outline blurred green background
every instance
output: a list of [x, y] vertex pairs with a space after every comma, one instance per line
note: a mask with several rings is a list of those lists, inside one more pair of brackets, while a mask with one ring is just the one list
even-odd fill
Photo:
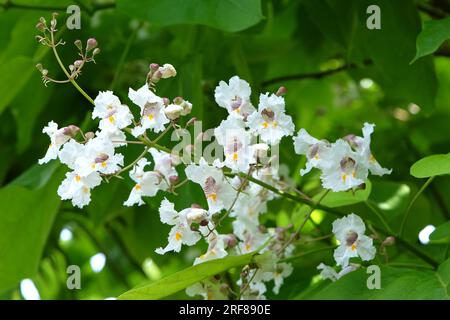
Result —
[[[333, 140], [351, 133], [359, 134], [364, 121], [377, 124], [371, 148], [380, 163], [394, 172], [389, 177], [373, 178], [370, 203], [382, 210], [394, 229], [398, 229], [405, 207], [424, 181], [410, 176], [409, 169], [414, 162], [427, 155], [450, 152], [450, 48], [448, 42], [441, 43], [450, 36], [450, 1], [376, 0], [176, 0], [94, 1], [0, 0], [0, 299], [21, 299], [20, 280], [32, 278], [42, 299], [102, 299], [116, 296], [145, 281], [153, 281], [191, 265], [194, 257], [204, 250], [204, 245], [183, 249], [181, 254], [156, 255], [154, 249], [165, 244], [169, 227], [160, 224], [157, 211], [162, 194], [148, 200], [147, 206], [128, 208], [121, 205], [128, 195], [131, 185], [117, 179], [94, 190], [92, 203], [82, 210], [74, 209], [69, 202], [61, 202], [55, 191], [65, 172], [56, 162], [37, 167], [37, 160], [44, 155], [49, 138], [40, 132], [50, 119], [62, 126], [74, 124], [93, 130], [96, 124], [86, 115], [92, 106], [70, 85], [43, 85], [35, 65], [40, 61], [53, 78], [64, 79], [63, 75], [50, 51], [37, 43], [35, 26], [42, 15], [49, 21], [53, 11], [59, 12], [59, 24], [63, 25], [68, 16], [66, 6], [73, 4], [79, 5], [82, 13], [81, 30], [62, 30], [61, 35], [67, 44], [59, 49], [63, 61], [68, 65], [76, 59], [75, 40], [96, 37], [102, 52], [96, 59], [98, 63], [86, 66], [78, 82], [92, 98], [101, 90], [110, 89], [132, 108], [127, 96], [129, 87], [136, 89], [144, 84], [150, 62], [174, 64], [178, 72], [177, 77], [158, 84], [158, 95], [170, 97], [183, 96], [194, 105], [192, 115], [202, 120], [204, 128], [215, 127], [227, 113], [214, 103], [214, 89], [218, 82], [237, 74], [251, 84], [254, 105], [260, 92], [275, 91], [282, 85], [287, 88], [286, 109], [293, 118], [297, 130], [304, 127], [314, 136]], [[415, 204], [404, 237], [441, 262], [447, 253], [445, 244], [424, 246], [419, 244], [417, 234], [427, 225], [438, 225], [449, 219], [450, 197], [450, 177], [437, 177]], [[309, 288], [319, 262], [333, 260], [329, 251], [294, 263], [295, 271], [278, 296], [267, 297], [290, 299], [298, 297]], [[301, 156], [293, 156], [292, 142], [288, 137], [281, 145], [281, 162], [287, 165], [297, 185], [311, 195], [319, 190], [318, 176], [313, 173], [301, 179], [297, 171], [305, 163]], [[269, 226], [284, 226], [299, 219], [303, 209], [289, 202], [277, 200], [272, 202], [263, 220]], [[195, 185], [185, 185], [179, 197], [169, 196], [179, 210], [193, 202], [204, 203]], [[66, 290], [66, 266], [80, 265], [82, 275], [81, 290]], [[428, 24], [435, 32], [425, 36], [425, 56], [410, 64], [416, 53], [416, 39], [429, 20], [439, 20], [439, 24]], [[381, 30], [370, 30], [366, 27], [367, 7], [374, 4], [381, 8]], [[378, 222], [364, 203], [341, 210], [347, 213], [353, 212]], [[395, 261], [416, 261], [398, 248], [390, 248], [390, 257]], [[130, 146], [125, 153], [127, 160], [140, 153], [139, 148]], [[319, 217], [324, 230], [330, 230], [332, 217]], [[185, 298], [182, 292], [170, 298]]]

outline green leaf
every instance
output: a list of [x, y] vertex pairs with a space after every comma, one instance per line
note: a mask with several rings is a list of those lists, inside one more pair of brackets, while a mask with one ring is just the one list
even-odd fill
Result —
[[[13, 59], [7, 63], [2, 63], [0, 66], [0, 114], [9, 104], [20, 91], [27, 82], [31, 76], [34, 70], [32, 58], [20, 56]], [[12, 82], [14, 85], [11, 86]]]
[[222, 259], [218, 259], [209, 261], [190, 267], [166, 277], [158, 281], [132, 289], [119, 296], [119, 299], [130, 300], [141, 300], [145, 299], [152, 300], [163, 298], [184, 289], [189, 286], [202, 280], [220, 273], [232, 268], [245, 265], [251, 262], [256, 253], [248, 253], [248, 254], [237, 256], [229, 256]]
[[450, 174], [450, 153], [448, 154], [441, 154], [433, 155], [423, 158], [419, 160], [411, 166], [410, 171], [411, 175], [417, 178], [426, 178], [434, 176], [441, 175]]
[[311, 290], [311, 294], [306, 296], [302, 294], [301, 298], [312, 299], [372, 299], [391, 300], [402, 299], [407, 300], [430, 299], [449, 299], [448, 291], [447, 287], [450, 280], [450, 260], [446, 260], [438, 269], [437, 272], [425, 270], [416, 270], [404, 268], [396, 268], [384, 266], [380, 266], [381, 285], [381, 289], [368, 289], [367, 285], [368, 279], [372, 274], [368, 274], [366, 270], [361, 268], [343, 277], [335, 282], [331, 282], [327, 279], [328, 284], [324, 286], [322, 281], [318, 285], [318, 290]]
[[450, 236], [450, 221], [448, 221], [443, 224], [437, 227], [434, 232], [430, 235], [430, 239], [433, 241], [437, 241], [449, 238]]
[[431, 20], [425, 21], [423, 25], [423, 29], [420, 33], [417, 38], [416, 45], [416, 55], [411, 62], [411, 64], [418, 60], [420, 58], [427, 55], [431, 54], [437, 50], [441, 46], [443, 42], [450, 38], [450, 16], [440, 20]]
[[137, 0], [133, 1], [121, 0], [117, 0], [117, 9], [133, 17], [146, 20], [156, 25], [166, 26], [178, 24], [196, 24], [205, 25], [230, 32], [237, 32], [248, 28], [256, 24], [263, 19], [260, 0], [191, 0], [187, 1], [183, 0]]
[[[365, 189], [361, 190], [358, 190], [354, 192], [349, 191], [345, 192], [331, 192], [322, 200], [321, 204], [332, 208], [345, 206], [352, 205], [357, 203], [366, 201], [369, 197], [372, 189], [372, 183], [367, 179]], [[319, 195], [314, 197], [316, 201], [321, 196]]]
[[56, 175], [44, 187], [35, 190], [31, 190], [17, 183], [0, 189], [0, 255], [2, 261], [0, 265], [0, 292], [7, 290], [15, 286], [21, 279], [33, 276], [37, 271], [44, 247], [55, 217], [59, 209], [60, 201], [56, 191], [61, 179], [61, 175]]

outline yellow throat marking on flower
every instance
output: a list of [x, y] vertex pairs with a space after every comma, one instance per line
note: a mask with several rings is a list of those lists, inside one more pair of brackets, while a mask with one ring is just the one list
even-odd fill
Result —
[[215, 202], [216, 200], [217, 202], [217, 194], [215, 193], [211, 193], [213, 194], [210, 194], [206, 197], [208, 198]]
[[347, 174], [343, 174], [342, 176], [342, 180], [345, 184], [347, 178]]
[[279, 124], [275, 121], [274, 122], [273, 120], [272, 125], [275, 129], [278, 125]]
[[92, 169], [95, 169], [96, 165], [94, 162], [91, 166]]
[[356, 244], [352, 244], [351, 246], [351, 250], [354, 251], [358, 248], [357, 247]]
[[80, 182], [81, 178], [79, 175], [76, 175], [75, 177], [75, 181], [78, 182]]
[[175, 235], [175, 237], [176, 241], [180, 241], [182, 238], [182, 234], [180, 232], [176, 232]]
[[149, 120], [153, 120], [154, 119], [154, 115], [152, 114], [150, 114], [147, 116]]
[[251, 245], [250, 244], [246, 244], [245, 246], [245, 250], [248, 251], [250, 251], [251, 247]]
[[141, 185], [140, 184], [136, 184], [135, 187], [136, 190], [141, 190]]
[[105, 161], [101, 163], [101, 166], [104, 168], [106, 168], [107, 164]]
[[268, 127], [268, 122], [265, 121], [265, 123], [264, 121], [262, 125], [264, 129], [267, 129]]
[[115, 120], [114, 115], [113, 117], [112, 115], [108, 117], [109, 122], [113, 124], [115, 123]]
[[238, 155], [235, 151], [233, 154], [233, 161], [235, 161], [235, 163], [238, 159]]
[[83, 190], [84, 193], [89, 193], [89, 188], [85, 186], [84, 186], [82, 190]]

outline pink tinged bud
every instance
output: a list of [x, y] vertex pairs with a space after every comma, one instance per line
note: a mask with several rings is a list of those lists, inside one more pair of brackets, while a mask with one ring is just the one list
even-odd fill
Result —
[[155, 63], [151, 63], [149, 67], [151, 71], [155, 72], [156, 71], [159, 69], [159, 65]]
[[86, 51], [89, 51], [96, 48], [98, 43], [96, 42], [98, 41], [94, 38], [89, 38], [87, 41], [86, 47]]
[[169, 179], [170, 184], [173, 185], [177, 184], [179, 181], [179, 177], [174, 175], [172, 176], [170, 176]]
[[277, 90], [276, 95], [279, 96], [283, 96], [285, 93], [286, 95], [287, 89], [283, 86], [282, 86]]
[[395, 244], [395, 237], [391, 236], [388, 237], [383, 241], [383, 245], [386, 246], [390, 246]]
[[199, 204], [194, 203], [191, 205], [191, 209], [192, 208], [202, 209], [202, 208]]
[[80, 41], [79, 39], [75, 41], [74, 44], [79, 50], [82, 50], [82, 44], [81, 39]]
[[166, 107], [167, 106], [170, 104], [170, 100], [166, 97], [163, 97], [163, 103]]
[[236, 246], [238, 242], [236, 236], [234, 234], [230, 234], [228, 236], [227, 235], [226, 244], [228, 248], [232, 248]]
[[167, 118], [171, 120], [175, 120], [179, 118], [183, 110], [181, 106], [179, 105], [171, 104], [164, 109], [164, 112]]
[[150, 80], [154, 83], [160, 82], [158, 81], [162, 78], [162, 74], [159, 70], [157, 71], [152, 75]]
[[73, 125], [69, 125], [69, 126], [63, 128], [63, 134], [67, 136], [74, 137], [80, 130], [77, 126]]
[[192, 110], [192, 104], [188, 101], [184, 101], [181, 105], [183, 109], [182, 113], [181, 113], [183, 116], [189, 114]]
[[94, 159], [95, 163], [102, 163], [108, 160], [109, 156], [106, 154], [103, 153], [99, 155]]
[[74, 65], [75, 68], [79, 69], [81, 66], [82, 68], [83, 62], [82, 60], [76, 60], [73, 65]]

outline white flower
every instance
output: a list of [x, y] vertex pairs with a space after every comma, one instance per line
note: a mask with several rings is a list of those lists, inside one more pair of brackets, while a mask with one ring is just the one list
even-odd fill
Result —
[[127, 145], [125, 133], [119, 129], [115, 128], [108, 128], [110, 129], [97, 131], [95, 134], [98, 138], [107, 140], [111, 141], [114, 146], [117, 147]]
[[327, 154], [328, 159], [324, 160], [330, 163], [328, 167], [324, 169], [321, 177], [323, 188], [330, 189], [335, 192], [348, 190], [358, 186], [364, 183], [368, 175], [368, 171], [360, 155], [351, 149], [348, 143], [341, 139], [338, 139], [332, 146], [330, 150]]
[[275, 284], [273, 288], [273, 293], [278, 294], [280, 288], [284, 282], [284, 278], [286, 278], [292, 274], [293, 270], [293, 268], [291, 264], [287, 263], [280, 263], [276, 265], [276, 268], [273, 276], [274, 282]]
[[350, 135], [345, 138], [355, 150], [361, 154], [365, 161], [368, 168], [372, 174], [381, 176], [392, 172], [392, 169], [382, 168], [373, 155], [372, 155], [370, 147], [371, 139], [371, 134], [373, 133], [375, 125], [374, 124], [364, 123], [364, 126], [362, 130], [363, 134], [363, 137], [356, 136], [354, 135]]
[[81, 208], [88, 204], [91, 200], [90, 195], [90, 190], [97, 186], [101, 183], [101, 179], [100, 175], [96, 172], [94, 172], [89, 175], [85, 177], [80, 177], [77, 173], [73, 172], [66, 173], [66, 178], [62, 182], [57, 191], [62, 200], [66, 200], [71, 199], [74, 206]]
[[69, 142], [65, 143], [60, 152], [59, 155], [60, 162], [68, 166], [70, 169], [75, 170], [75, 163], [78, 158], [79, 157], [83, 154], [85, 149], [85, 145], [79, 143], [72, 139]]
[[303, 175], [309, 172], [313, 168], [327, 169], [331, 165], [330, 161], [326, 161], [326, 159], [330, 158], [326, 156], [330, 150], [330, 144], [326, 141], [317, 139], [308, 134], [306, 130], [302, 128], [294, 139], [294, 146], [296, 154], [306, 155], [307, 159], [306, 168], [300, 170], [300, 174]]
[[54, 121], [50, 121], [47, 126], [43, 128], [42, 132], [46, 134], [50, 137], [50, 144], [46, 153], [44, 157], [38, 161], [39, 164], [43, 164], [49, 162], [49, 161], [57, 158], [60, 149], [62, 145], [66, 143], [77, 130], [78, 128], [74, 126], [65, 127], [58, 130], [58, 126]]
[[98, 94], [94, 101], [95, 106], [92, 115], [92, 119], [100, 118], [99, 128], [102, 130], [114, 131], [117, 129], [122, 129], [128, 126], [132, 123], [133, 116], [129, 109], [126, 105], [122, 105], [118, 97], [114, 95], [112, 91], [105, 91]]
[[136, 126], [132, 131], [132, 134], [136, 137], [143, 134], [147, 129], [152, 129], [155, 133], [160, 132], [164, 130], [166, 125], [169, 121], [164, 112], [165, 107], [164, 104], [163, 99], [157, 96], [149, 89], [147, 84], [146, 84], [136, 91], [130, 88], [128, 96], [129, 96], [130, 100], [141, 108], [141, 116], [140, 125]]
[[194, 265], [205, 262], [206, 261], [223, 258], [228, 254], [225, 249], [227, 245], [226, 241], [228, 237], [225, 235], [220, 235], [213, 231], [207, 238], [208, 244], [208, 249], [206, 253], [202, 255], [195, 259]]
[[268, 240], [270, 236], [269, 234], [265, 234], [259, 231], [260, 230], [256, 230], [252, 233], [249, 232], [245, 233], [244, 238], [245, 238], [243, 242], [239, 243], [239, 247], [242, 253], [243, 254], [247, 253], [252, 252], [258, 249]]
[[187, 178], [195, 183], [199, 183], [204, 192], [207, 199], [210, 214], [213, 214], [222, 210], [230, 207], [235, 196], [236, 192], [228, 182], [226, 181], [222, 171], [212, 166], [208, 165], [204, 158], [200, 158], [199, 165], [191, 164], [186, 167], [185, 171]]
[[154, 171], [145, 172], [144, 169], [149, 163], [146, 158], [141, 158], [134, 167], [129, 174], [130, 176], [136, 183], [131, 192], [128, 199], [124, 203], [125, 206], [131, 206], [135, 204], [141, 205], [145, 203], [141, 197], [146, 196], [150, 197], [155, 196], [159, 189], [159, 184], [161, 183], [162, 179], [160, 174]]
[[339, 273], [335, 271], [335, 269], [322, 263], [320, 263], [317, 267], [318, 270], [321, 270], [320, 275], [324, 280], [329, 279], [334, 282], [336, 281], [345, 275], [351, 272], [356, 270], [358, 268], [357, 266], [352, 264], [348, 265], [342, 269]]
[[167, 190], [169, 187], [170, 179], [174, 177], [178, 177], [178, 174], [174, 166], [175, 164], [172, 155], [163, 151], [159, 151], [154, 148], [150, 148], [149, 151], [153, 158], [155, 164], [154, 166], [154, 170], [162, 175], [162, 180], [160, 184], [160, 190]]
[[253, 113], [247, 118], [249, 127], [252, 132], [260, 135], [262, 141], [269, 144], [278, 144], [282, 137], [292, 135], [294, 131], [294, 125], [291, 117], [285, 114], [285, 105], [284, 98], [273, 94], [269, 95], [269, 94], [260, 94], [260, 101], [258, 107], [258, 111]]
[[349, 264], [349, 259], [358, 256], [365, 261], [371, 260], [375, 257], [376, 249], [373, 245], [373, 239], [365, 235], [365, 225], [360, 217], [352, 213], [352, 214], [336, 220], [333, 223], [333, 232], [336, 238], [340, 243], [339, 247], [334, 252], [334, 257], [338, 265], [345, 267]]
[[229, 288], [228, 285], [222, 283], [217, 280], [213, 277], [194, 284], [186, 288], [186, 295], [193, 297], [197, 295], [201, 296], [206, 300], [224, 300], [228, 299], [228, 292]]
[[160, 217], [162, 222], [173, 226], [169, 233], [168, 240], [168, 245], [164, 248], [159, 248], [154, 251], [159, 254], [164, 254], [169, 251], [180, 252], [182, 244], [186, 245], [191, 246], [198, 242], [201, 238], [200, 234], [196, 231], [191, 230], [190, 226], [192, 222], [188, 221], [187, 217], [190, 212], [190, 208], [184, 210], [179, 213], [175, 210], [174, 205], [165, 199], [161, 202], [160, 209]]
[[95, 171], [105, 174], [112, 174], [118, 171], [123, 164], [123, 155], [115, 153], [114, 146], [111, 141], [97, 137], [90, 140], [86, 143], [82, 152], [75, 161], [75, 170], [80, 176], [85, 177]]
[[229, 80], [229, 84], [223, 81], [222, 80], [215, 89], [215, 99], [217, 104], [221, 107], [227, 109], [230, 115], [236, 116], [245, 119], [248, 115], [252, 114], [255, 110], [250, 101], [251, 89], [249, 85], [246, 81], [242, 80], [236, 75]]
[[248, 171], [250, 163], [253, 159], [252, 149], [250, 148], [251, 134], [245, 130], [245, 123], [240, 118], [230, 117], [226, 120], [222, 121], [219, 127], [214, 130], [214, 134], [219, 144], [224, 147], [225, 160], [224, 165], [231, 169], [234, 172], [244, 172]]

